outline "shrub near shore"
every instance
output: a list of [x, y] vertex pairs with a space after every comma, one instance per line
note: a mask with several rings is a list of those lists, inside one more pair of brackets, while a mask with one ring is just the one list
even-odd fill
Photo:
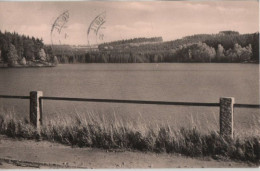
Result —
[[224, 139], [216, 132], [212, 132], [208, 134], [202, 134], [194, 128], [192, 129], [187, 129], [183, 128], [179, 130], [173, 130], [170, 125], [168, 125], [153, 127], [143, 124], [136, 125], [131, 122], [124, 123], [116, 118], [111, 122], [109, 122], [102, 117], [94, 115], [81, 116], [62, 118], [51, 120], [45, 125], [42, 126], [40, 135], [33, 126], [31, 126], [27, 119], [22, 120], [18, 120], [11, 114], [4, 115], [0, 113], [0, 133], [14, 138], [36, 139], [40, 139], [57, 142], [73, 146], [86, 147], [93, 147], [107, 149], [115, 149], [134, 150], [158, 152], [177, 153], [193, 157], [201, 157], [210, 156], [217, 159], [231, 159], [256, 163], [259, 164], [260, 156], [260, 136], [252, 136], [244, 138], [236, 137], [233, 139]]

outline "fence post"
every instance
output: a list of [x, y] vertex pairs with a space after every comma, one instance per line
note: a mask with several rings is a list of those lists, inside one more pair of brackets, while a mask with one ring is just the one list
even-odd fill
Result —
[[233, 105], [234, 107], [235, 99], [232, 97], [221, 97], [220, 100], [220, 135], [224, 137], [225, 138], [233, 138]]
[[42, 123], [42, 113], [41, 115], [42, 107], [41, 100], [39, 98], [43, 96], [43, 92], [41, 91], [31, 91], [30, 94], [30, 123], [36, 127], [37, 129], [38, 130], [39, 130]]

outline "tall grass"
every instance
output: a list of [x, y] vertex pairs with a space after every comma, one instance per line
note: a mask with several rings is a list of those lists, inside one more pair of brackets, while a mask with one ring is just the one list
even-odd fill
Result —
[[210, 156], [214, 158], [231, 159], [253, 162], [259, 164], [260, 156], [260, 136], [238, 137], [231, 139], [224, 139], [216, 132], [211, 132], [207, 134], [203, 134], [195, 128], [189, 129], [182, 128], [177, 130], [172, 128], [170, 124], [160, 125], [151, 125], [140, 122], [124, 121], [115, 116], [108, 121], [108, 119], [101, 115], [96, 115], [92, 113], [88, 113], [85, 115], [76, 114], [76, 116], [57, 117], [49, 121], [43, 125], [40, 132], [37, 132], [35, 128], [25, 119], [21, 120], [16, 119], [12, 113], [6, 113], [4, 114], [0, 114], [0, 133], [14, 138], [41, 139], [57, 142], [73, 146], [86, 147], [94, 147], [108, 149], [117, 149], [134, 150], [158, 152], [177, 153], [182, 154], [187, 156], [198, 157]]

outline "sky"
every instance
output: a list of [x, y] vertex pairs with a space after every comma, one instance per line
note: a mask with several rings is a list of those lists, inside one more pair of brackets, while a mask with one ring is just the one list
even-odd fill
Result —
[[[147, 1], [130, 1], [126, 2], [100, 1], [77, 1], [71, 2], [67, 1], [63, 2], [2, 2], [0, 4], [0, 31], [16, 32], [27, 35], [42, 38], [45, 44], [57, 43], [66, 44], [92, 44], [139, 37], [156, 37], [160, 36], [166, 41], [177, 39], [188, 35], [199, 34], [213, 34], [225, 30], [234, 30], [242, 33], [253, 33], [259, 31], [259, 1]], [[51, 32], [52, 27], [58, 19], [59, 25], [64, 24], [60, 32], [55, 29]], [[68, 17], [66, 22], [60, 18], [56, 19], [67, 10]], [[100, 26], [97, 33], [92, 30], [87, 34], [89, 27], [96, 28]], [[100, 24], [101, 19], [103, 24]]]

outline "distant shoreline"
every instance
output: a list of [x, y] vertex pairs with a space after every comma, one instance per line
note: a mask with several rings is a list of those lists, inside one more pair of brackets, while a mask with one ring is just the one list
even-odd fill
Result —
[[[106, 64], [164, 64], [171, 64], [169, 63], [175, 64], [179, 63], [180, 64], [213, 64], [259, 64], [259, 62], [251, 61], [247, 62], [210, 62], [212, 63], [206, 62], [167, 62], [151, 63], [147, 62], [141, 63], [98, 63], [100, 62], [94, 63], [61, 63], [60, 64], [74, 65], [73, 64]], [[19, 64], [12, 66], [8, 66], [8, 64], [0, 64], [0, 69], [3, 68], [39, 68], [54, 67], [59, 66], [51, 63], [47, 64], [49, 65], [43, 64], [25, 65], [19, 65]]]
[[31, 64], [23, 65], [17, 64], [12, 66], [8, 66], [8, 64], [0, 64], [0, 68], [38, 68], [49, 67], [53, 67], [58, 66], [52, 63], [48, 63], [46, 64]]

